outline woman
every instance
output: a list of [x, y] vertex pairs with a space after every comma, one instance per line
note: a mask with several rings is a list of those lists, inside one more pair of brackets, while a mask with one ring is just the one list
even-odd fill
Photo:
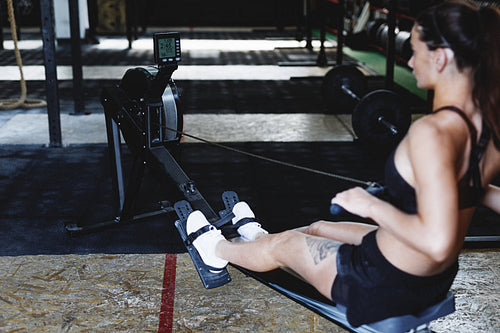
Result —
[[[380, 320], [387, 317], [417, 312], [442, 299], [449, 289], [458, 270], [458, 256], [476, 206], [482, 203], [500, 214], [500, 188], [489, 185], [500, 172], [500, 39], [500, 14], [498, 9], [488, 7], [480, 8], [466, 2], [449, 1], [428, 10], [419, 17], [412, 30], [411, 42], [414, 53], [408, 64], [412, 68], [420, 88], [434, 90], [434, 112], [414, 123], [387, 163], [385, 184], [390, 197], [389, 202], [380, 200], [358, 187], [336, 195], [331, 201], [352, 213], [375, 221], [377, 226], [354, 223], [333, 223], [320, 221], [304, 228], [270, 235], [255, 222], [244, 225], [237, 230], [248, 242], [230, 243], [214, 228], [196, 239], [194, 244], [205, 263], [220, 269], [230, 262], [254, 271], [266, 271], [286, 266], [298, 273], [326, 297], [347, 307], [348, 320], [354, 326]], [[188, 233], [195, 232], [208, 223], [200, 212], [194, 212], [187, 220]], [[244, 202], [236, 204], [234, 222], [254, 215]]]

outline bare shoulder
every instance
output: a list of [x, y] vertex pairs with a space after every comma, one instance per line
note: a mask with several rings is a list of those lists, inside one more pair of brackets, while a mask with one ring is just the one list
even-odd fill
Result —
[[395, 162], [402, 177], [415, 188], [419, 187], [418, 179], [441, 179], [439, 175], [449, 175], [451, 171], [451, 177], [455, 176], [464, 160], [464, 146], [469, 138], [467, 124], [456, 115], [450, 112], [439, 112], [441, 113], [430, 114], [415, 121], [410, 128], [407, 134], [396, 151]]
[[455, 181], [457, 176], [462, 172], [468, 159], [467, 157], [468, 147], [470, 147], [470, 139], [469, 130], [466, 123], [457, 115], [451, 112], [441, 112], [428, 115], [418, 120], [412, 125], [405, 142], [407, 160], [412, 169], [411, 178], [415, 180], [415, 188], [425, 179], [437, 179], [451, 181]]
[[422, 148], [428, 146], [426, 145], [437, 146], [446, 149], [461, 147], [465, 145], [470, 137], [468, 127], [465, 121], [457, 114], [453, 112], [444, 112], [433, 113], [423, 117], [413, 123], [408, 133], [409, 144], [415, 148], [419, 146]]

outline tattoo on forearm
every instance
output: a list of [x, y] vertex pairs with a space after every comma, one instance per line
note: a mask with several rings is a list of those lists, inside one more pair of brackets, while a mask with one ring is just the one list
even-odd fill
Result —
[[328, 257], [337, 253], [338, 247], [342, 244], [332, 240], [324, 239], [320, 239], [313, 237], [306, 237], [306, 242], [307, 246], [315, 264], [318, 265], [322, 261]]

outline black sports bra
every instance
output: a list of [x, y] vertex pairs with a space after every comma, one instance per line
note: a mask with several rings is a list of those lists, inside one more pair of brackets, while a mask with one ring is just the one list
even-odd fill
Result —
[[[482, 132], [478, 142], [476, 144], [477, 136], [477, 132], [471, 121], [467, 117], [462, 110], [453, 106], [446, 106], [434, 111], [450, 110], [455, 112], [461, 116], [468, 125], [472, 141], [471, 151], [468, 168], [465, 174], [458, 182], [459, 208], [467, 208], [476, 206], [480, 203], [485, 191], [482, 185], [480, 169], [479, 164], [484, 153], [491, 135], [490, 131], [487, 125], [483, 121]], [[410, 214], [417, 214], [417, 209], [415, 189], [402, 178], [395, 165], [394, 158], [395, 150], [387, 160], [385, 168], [385, 179], [386, 193], [390, 202], [400, 209]]]

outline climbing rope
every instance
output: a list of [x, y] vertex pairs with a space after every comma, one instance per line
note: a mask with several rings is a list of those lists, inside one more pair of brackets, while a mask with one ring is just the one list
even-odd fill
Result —
[[9, 17], [11, 33], [14, 45], [16, 60], [20, 73], [20, 77], [21, 95], [19, 99], [4, 99], [0, 100], [0, 110], [9, 110], [19, 108], [34, 108], [45, 107], [47, 103], [43, 100], [35, 99], [26, 99], [27, 92], [26, 81], [25, 83], [22, 67], [22, 61], [19, 49], [17, 43], [18, 37], [17, 37], [15, 17], [14, 15], [13, 0], [7, 0], [8, 10], [8, 17]]

